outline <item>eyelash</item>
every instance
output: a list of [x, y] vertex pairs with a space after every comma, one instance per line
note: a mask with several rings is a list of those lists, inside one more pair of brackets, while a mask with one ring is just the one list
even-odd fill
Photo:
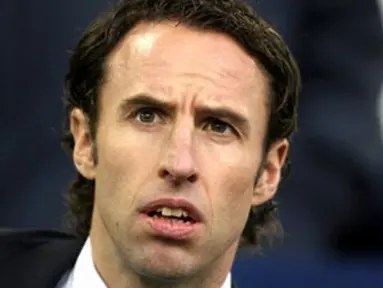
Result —
[[[203, 129], [206, 129], [207, 126], [215, 124], [224, 125], [234, 134], [238, 137], [238, 133], [236, 129], [230, 124], [218, 118], [212, 117], [207, 117], [207, 118], [200, 122], [204, 122]], [[150, 107], [143, 107], [141, 108], [137, 108], [130, 116], [130, 118], [132, 118], [136, 119], [139, 115], [140, 113], [145, 112], [149, 112], [155, 114], [155, 116], [158, 116], [162, 120], [165, 116], [166, 118], [166, 113], [156, 108]], [[145, 124], [149, 125], [152, 123], [148, 123], [140, 122], [145, 125]], [[217, 133], [219, 132], [215, 133], [218, 135], [221, 134], [225, 134], [223, 133]], [[216, 131], [211, 131], [214, 132]]]
[[161, 111], [155, 108], [149, 107], [141, 107], [143, 108], [138, 108], [135, 110], [133, 112], [130, 116], [130, 118], [132, 118], [136, 119], [140, 114], [140, 113], [147, 112], [155, 114], [157, 116], [162, 119], [163, 119], [165, 115], [166, 114]]
[[[203, 121], [206, 123], [203, 127], [205, 127], [204, 128], [210, 125], [210, 126], [216, 124], [227, 126], [225, 127], [230, 130], [233, 134], [237, 134], [237, 132], [233, 126], [226, 122], [217, 118], [211, 117], [208, 118]], [[222, 133], [216, 132], [218, 134], [225, 134], [223, 133]], [[216, 131], [212, 131], [214, 132]]]

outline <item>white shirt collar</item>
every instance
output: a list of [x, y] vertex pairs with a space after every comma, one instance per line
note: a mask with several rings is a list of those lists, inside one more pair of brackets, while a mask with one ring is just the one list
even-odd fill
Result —
[[[107, 288], [106, 284], [103, 281], [97, 271], [93, 263], [91, 245], [89, 237], [85, 243], [78, 257], [74, 267], [66, 279], [63, 280], [63, 283], [58, 285], [58, 288], [81, 288], [85, 287], [100, 288]], [[229, 273], [222, 287], [223, 288], [231, 288], [231, 273]]]
[[74, 267], [70, 273], [65, 283], [61, 288], [79, 288], [83, 287], [102, 288], [107, 288], [106, 284], [102, 280], [95, 267], [92, 257], [92, 253], [90, 239], [88, 238], [85, 243], [78, 257]]

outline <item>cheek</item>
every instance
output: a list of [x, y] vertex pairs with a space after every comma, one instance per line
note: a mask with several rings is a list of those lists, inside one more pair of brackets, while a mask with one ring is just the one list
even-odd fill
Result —
[[250, 209], [255, 179], [258, 167], [261, 159], [255, 155], [254, 151], [247, 151], [243, 146], [229, 151], [221, 151], [220, 157], [203, 157], [204, 165], [204, 169], [202, 173], [206, 174], [205, 181], [207, 182], [212, 212], [214, 211], [215, 216], [226, 219], [229, 221], [234, 218], [246, 218]]
[[153, 156], [149, 152], [153, 149], [149, 149], [144, 145], [149, 141], [143, 141], [129, 133], [131, 136], [129, 137], [127, 132], [113, 131], [110, 129], [107, 131], [100, 131], [98, 138], [98, 145], [97, 149], [98, 155], [98, 163], [96, 171], [97, 175], [96, 180], [97, 197], [103, 197], [103, 201], [107, 202], [112, 207], [124, 207], [123, 210], [127, 210], [134, 205], [135, 199], [140, 187], [145, 183], [153, 168], [149, 166], [153, 161]]
[[98, 141], [99, 163], [101, 167], [103, 166], [108, 169], [116, 175], [128, 175], [144, 170], [148, 171], [149, 166], [153, 161], [153, 139], [148, 139], [126, 127], [110, 127], [109, 130], [99, 134]]
[[226, 175], [215, 189], [214, 194], [211, 199], [213, 215], [213, 232], [223, 238], [234, 240], [241, 234], [244, 228], [251, 208], [254, 178], [254, 171], [245, 166], [238, 165], [234, 168], [232, 165], [232, 169], [226, 169], [222, 175]]
[[[229, 210], [228, 216], [233, 214], [231, 213], [240, 213], [240, 211], [246, 211], [250, 209], [253, 190], [253, 186], [254, 180], [253, 171], [248, 169], [240, 169], [240, 167], [236, 167], [236, 169], [227, 170], [226, 176], [223, 180], [220, 186], [221, 196], [225, 198], [222, 202], [222, 209]], [[245, 214], [247, 215], [247, 211]]]

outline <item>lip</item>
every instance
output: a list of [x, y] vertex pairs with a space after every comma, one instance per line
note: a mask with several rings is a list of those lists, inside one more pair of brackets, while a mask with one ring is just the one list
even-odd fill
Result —
[[154, 201], [150, 202], [143, 207], [143, 208], [139, 210], [139, 212], [147, 215], [151, 212], [163, 207], [166, 207], [174, 209], [180, 209], [185, 210], [192, 219], [197, 223], [202, 222], [203, 218], [202, 214], [196, 206], [195, 206], [190, 202], [184, 199], [176, 198], [162, 198]]
[[156, 237], [159, 237], [165, 239], [179, 241], [185, 241], [193, 239], [198, 232], [201, 228], [201, 223], [190, 223], [188, 224], [180, 222], [173, 222], [173, 221], [158, 217], [151, 217], [144, 214], [141, 214], [142, 219], [147, 223], [146, 227], [149, 228], [148, 233]]

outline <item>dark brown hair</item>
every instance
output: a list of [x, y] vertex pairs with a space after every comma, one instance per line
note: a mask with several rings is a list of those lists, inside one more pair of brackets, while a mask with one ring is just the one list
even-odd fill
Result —
[[[94, 140], [97, 128], [99, 93], [105, 74], [105, 65], [110, 53], [127, 33], [138, 24], [142, 22], [150, 22], [173, 21], [188, 27], [225, 34], [229, 36], [245, 49], [268, 73], [271, 81], [270, 105], [268, 131], [265, 140], [265, 154], [273, 142], [279, 139], [290, 137], [296, 128], [297, 116], [297, 105], [300, 82], [299, 72], [291, 54], [280, 36], [266, 23], [246, 4], [238, 0], [125, 0], [118, 3], [107, 13], [101, 16], [88, 28], [71, 55], [69, 70], [65, 80], [65, 103], [67, 111], [67, 116], [64, 127], [63, 144], [68, 152], [72, 153], [74, 145], [74, 140], [68, 128], [70, 111], [77, 106], [88, 116], [91, 132]], [[82, 237], [86, 237], [89, 232], [92, 214], [94, 197], [94, 182], [86, 179], [78, 172], [77, 177], [69, 190], [67, 197], [69, 224]], [[242, 235], [242, 244], [247, 244], [259, 246], [262, 239], [268, 240], [282, 231], [277, 215], [277, 205], [273, 199], [266, 203], [251, 210], [247, 223]], [[287, 161], [283, 173], [287, 170]]]

